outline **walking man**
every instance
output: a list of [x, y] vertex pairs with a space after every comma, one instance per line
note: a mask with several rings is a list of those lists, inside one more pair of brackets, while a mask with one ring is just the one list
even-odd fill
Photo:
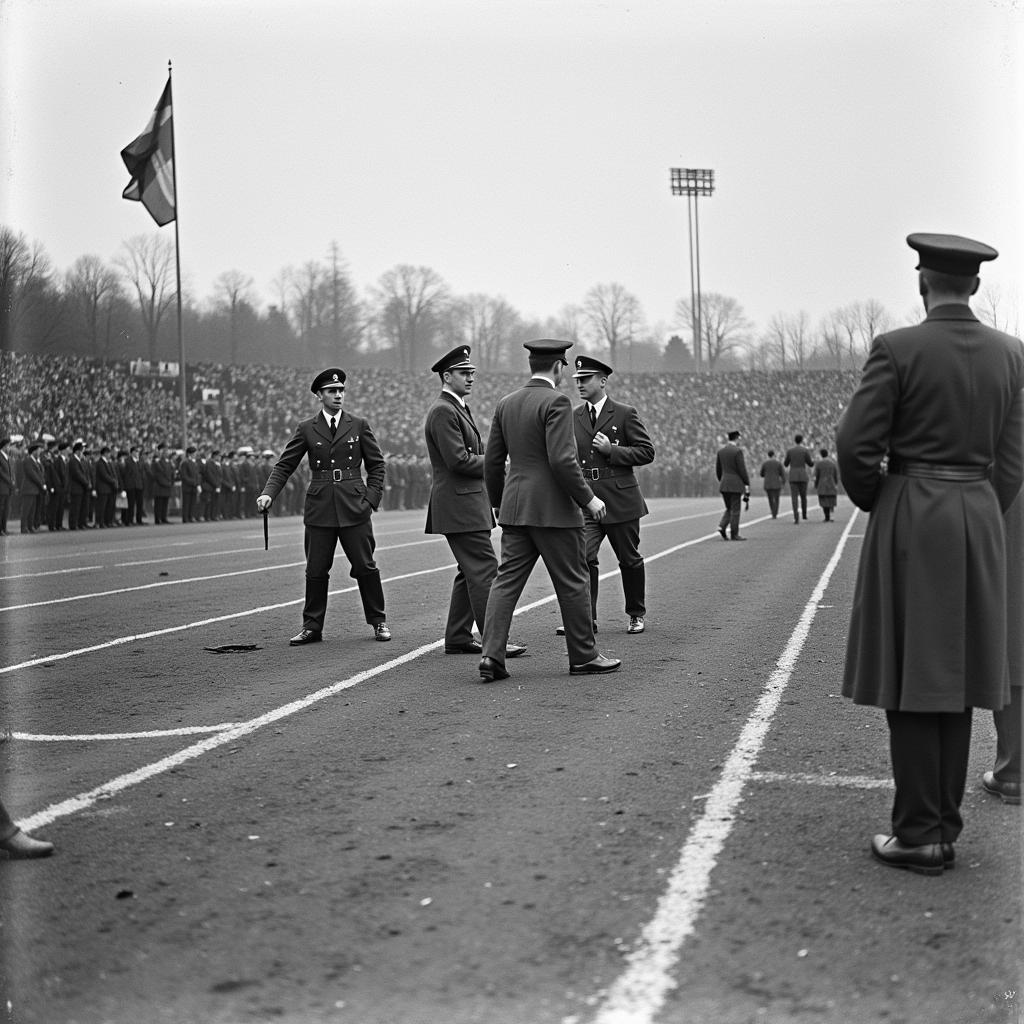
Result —
[[807, 492], [809, 477], [809, 471], [813, 465], [813, 459], [809, 450], [803, 446], [803, 435], [798, 433], [794, 438], [794, 445], [788, 449], [784, 459], [784, 465], [789, 471], [789, 479], [794, 521], [798, 525], [801, 519], [807, 520]]
[[[430, 368], [441, 376], [442, 391], [426, 416], [424, 431], [432, 472], [432, 485], [428, 504], [425, 533], [444, 535], [458, 566], [452, 589], [445, 631], [445, 654], [482, 654], [482, 644], [472, 635], [474, 621], [482, 629], [491, 584], [497, 572], [497, 561], [491, 541], [494, 518], [483, 479], [484, 458], [481, 437], [466, 400], [474, 384], [476, 368], [470, 361], [470, 348], [462, 345], [446, 354]], [[504, 657], [515, 657], [525, 652], [525, 647], [508, 643]]]
[[305, 455], [313, 475], [306, 493], [303, 519], [305, 528], [306, 588], [302, 630], [288, 642], [295, 647], [321, 641], [327, 605], [330, 571], [339, 541], [351, 565], [351, 575], [358, 585], [366, 622], [373, 627], [375, 640], [390, 641], [391, 633], [386, 621], [384, 597], [379, 570], [372, 557], [376, 546], [370, 517], [379, 507], [384, 490], [385, 462], [380, 447], [367, 421], [343, 411], [346, 375], [342, 369], [331, 367], [316, 375], [310, 389], [322, 406], [314, 417], [299, 424], [255, 502], [260, 513], [267, 511]]
[[602, 656], [596, 647], [585, 557], [582, 508], [600, 522], [606, 514], [606, 506], [584, 479], [576, 454], [570, 400], [558, 390], [569, 342], [551, 340], [526, 342], [532, 376], [525, 386], [501, 399], [496, 407], [484, 459], [484, 480], [502, 532], [500, 565], [489, 594], [483, 630], [483, 655], [478, 669], [484, 682], [506, 678], [505, 653], [514, 608], [539, 557], [544, 561], [557, 596], [565, 632], [571, 674], [607, 673], [620, 669], [620, 660]]
[[782, 464], [775, 456], [775, 451], [769, 448], [767, 459], [762, 463], [759, 473], [763, 480], [763, 487], [768, 500], [772, 520], [776, 519], [779, 511], [781, 489], [785, 485], [786, 479], [785, 469]]
[[1010, 702], [1007, 633], [1007, 554], [1003, 518], [1024, 481], [1024, 349], [1020, 340], [980, 324], [968, 303], [979, 286], [979, 264], [998, 256], [990, 246], [958, 236], [913, 233], [906, 242], [919, 253], [919, 289], [927, 315], [923, 323], [884, 334], [873, 340], [860, 383], [838, 425], [837, 448], [841, 479], [853, 503], [869, 512], [853, 600], [842, 693], [857, 702], [886, 710], [895, 790], [890, 833], [873, 836], [872, 855], [885, 865], [934, 876], [955, 862], [954, 844], [964, 826], [959, 808], [965, 790], [973, 707], [999, 710]]
[[[742, 449], [737, 445], [742, 432], [737, 430], [729, 431], [727, 444], [718, 451], [716, 457], [716, 476], [720, 482], [720, 488], [725, 507], [718, 526], [718, 531], [723, 540], [742, 541], [746, 538], [739, 535], [740, 509], [741, 500], [745, 497], [749, 498], [749, 478]], [[726, 531], [727, 527], [729, 531], [728, 537]]]

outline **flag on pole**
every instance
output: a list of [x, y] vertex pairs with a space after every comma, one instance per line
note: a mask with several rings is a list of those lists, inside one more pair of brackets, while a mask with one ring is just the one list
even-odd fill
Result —
[[142, 202], [159, 227], [175, 220], [176, 212], [173, 166], [174, 153], [172, 115], [171, 82], [170, 77], [153, 113], [142, 134], [121, 151], [121, 156], [131, 176], [131, 181], [123, 192], [123, 198]]

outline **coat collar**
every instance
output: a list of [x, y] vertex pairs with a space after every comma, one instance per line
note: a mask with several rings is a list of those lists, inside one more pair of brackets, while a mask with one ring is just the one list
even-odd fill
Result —
[[928, 312], [925, 322], [938, 320], [967, 321], [979, 322], [968, 304], [947, 304], [935, 307]]
[[331, 437], [329, 426], [322, 413], [318, 412], [313, 421], [313, 430], [330, 443], [336, 443], [346, 435], [352, 428], [353, 421], [351, 416], [343, 409], [338, 415], [337, 431], [335, 437]]

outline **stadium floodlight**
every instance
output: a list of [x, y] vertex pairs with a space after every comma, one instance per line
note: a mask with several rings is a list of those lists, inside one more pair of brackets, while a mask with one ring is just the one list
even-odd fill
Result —
[[702, 311], [700, 265], [699, 222], [697, 203], [699, 196], [711, 196], [714, 191], [714, 171], [710, 169], [684, 168], [670, 168], [670, 186], [672, 195], [683, 195], [687, 197], [691, 298], [691, 325], [695, 366], [699, 372], [702, 364], [702, 347], [700, 341], [702, 334]]

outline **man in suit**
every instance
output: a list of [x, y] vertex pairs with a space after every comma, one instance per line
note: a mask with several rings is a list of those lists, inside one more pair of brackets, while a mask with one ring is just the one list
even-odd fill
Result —
[[[474, 621], [482, 628], [491, 584], [497, 572], [497, 562], [491, 540], [494, 518], [483, 480], [483, 444], [466, 399], [473, 388], [476, 368], [470, 361], [470, 348], [462, 345], [446, 354], [430, 368], [441, 377], [442, 390], [425, 419], [424, 433], [432, 471], [432, 485], [428, 502], [425, 533], [444, 535], [457, 564], [445, 629], [445, 654], [482, 654], [482, 644], [472, 635]], [[516, 657], [527, 650], [521, 645], [507, 644], [504, 657]]]
[[124, 480], [127, 499], [126, 520], [128, 525], [141, 525], [143, 521], [144, 472], [140, 458], [140, 450], [138, 445], [130, 445], [124, 469]]
[[759, 473], [763, 480], [763, 487], [767, 497], [772, 519], [777, 518], [779, 509], [781, 489], [785, 485], [786, 479], [785, 469], [782, 464], [775, 456], [774, 450], [769, 449], [767, 458], [761, 465]]
[[514, 608], [539, 556], [544, 561], [558, 598], [572, 675], [618, 671], [621, 661], [600, 655], [595, 642], [584, 546], [582, 508], [601, 521], [607, 509], [584, 479], [576, 454], [570, 399], [558, 390], [569, 342], [544, 339], [526, 343], [532, 377], [523, 388], [501, 398], [495, 410], [484, 460], [484, 480], [502, 532], [500, 564], [489, 593], [483, 629], [483, 655], [478, 670], [485, 683], [510, 676], [505, 667], [505, 651]]
[[119, 483], [116, 468], [110, 457], [110, 447], [104, 444], [100, 450], [99, 457], [95, 465], [95, 488], [96, 496], [95, 517], [96, 525], [100, 528], [113, 527], [116, 495], [119, 488]]
[[208, 523], [221, 518], [221, 494], [223, 477], [219, 450], [213, 449], [207, 455], [201, 467], [201, 486], [204, 497], [203, 504], [203, 517]]
[[68, 481], [67, 453], [68, 443], [63, 441], [53, 443], [55, 450], [51, 452], [46, 465], [46, 478], [49, 495], [46, 512], [48, 531], [59, 531], [63, 529], [63, 521], [64, 511], [67, 501]]
[[[599, 579], [599, 552], [602, 541], [607, 536], [618, 561], [628, 621], [627, 634], [639, 634], [645, 631], [645, 564], [639, 550], [641, 518], [649, 512], [632, 467], [653, 462], [656, 450], [635, 407], [615, 402], [606, 393], [607, 380], [613, 371], [611, 367], [590, 356], [577, 356], [573, 375], [582, 402], [575, 410], [573, 420], [577, 456], [587, 482], [606, 507], [606, 516], [599, 521], [588, 514], [584, 514], [584, 543], [589, 574], [592, 614], [596, 632]], [[559, 626], [557, 632], [564, 636], [564, 627]]]
[[807, 519], [807, 488], [810, 477], [809, 471], [813, 465], [813, 459], [809, 450], [803, 446], [803, 435], [798, 433], [794, 438], [794, 445], [788, 449], [784, 459], [784, 467], [789, 470], [789, 480], [794, 520], [795, 524]]
[[156, 447], [156, 454], [152, 464], [153, 484], [154, 524], [169, 524], [168, 513], [170, 500], [173, 495], [175, 470], [164, 442], [159, 442]]
[[0, 440], [0, 536], [7, 535], [7, 526], [11, 496], [14, 491], [14, 477], [12, 465], [7, 449], [10, 443], [10, 436], [2, 436]]
[[[744, 497], [749, 498], [749, 476], [745, 464], [744, 454], [738, 443], [741, 433], [736, 429], [727, 434], [727, 444], [718, 451], [716, 457], [716, 476], [720, 482], [719, 490], [722, 495], [725, 507], [718, 526], [718, 532], [723, 540], [742, 541], [746, 539], [740, 535], [739, 530], [741, 501]], [[726, 531], [727, 527], [729, 531], [728, 537]]]
[[954, 863], [954, 844], [964, 826], [959, 808], [965, 790], [973, 707], [1000, 710], [1011, 701], [1008, 674], [1007, 555], [1003, 517], [1024, 482], [1024, 348], [1020, 340], [980, 324], [968, 304], [979, 285], [979, 264], [998, 256], [992, 247], [958, 236], [912, 233], [906, 242], [919, 253], [918, 282], [927, 315], [923, 323], [874, 338], [859, 385], [838, 424], [837, 447], [841, 479], [852, 502], [868, 513], [853, 600], [842, 692], [856, 702], [886, 711], [895, 788], [890, 834], [874, 835], [870, 851], [882, 864], [935, 876]]
[[21, 480], [20, 484], [21, 506], [21, 534], [37, 532], [38, 511], [45, 494], [45, 473], [39, 455], [43, 445], [39, 442], [32, 442], [28, 448], [28, 454], [21, 463]]
[[267, 511], [305, 455], [313, 475], [305, 496], [304, 512], [306, 567], [306, 588], [302, 630], [289, 641], [293, 647], [321, 641], [327, 603], [330, 571], [339, 541], [351, 565], [351, 575], [358, 585], [366, 622], [373, 627], [375, 640], [390, 641], [391, 633], [386, 621], [384, 594], [379, 571], [372, 557], [375, 547], [371, 516], [379, 508], [384, 489], [385, 461], [368, 421], [343, 411], [346, 375], [342, 369], [330, 367], [317, 375], [310, 386], [322, 408], [313, 418], [300, 423], [255, 502], [260, 513]]
[[178, 470], [182, 491], [182, 523], [195, 523], [197, 519], [197, 503], [201, 493], [200, 468], [195, 459], [196, 447], [190, 444], [186, 449], [185, 455], [180, 464]]
[[92, 485], [90, 468], [84, 459], [84, 442], [79, 439], [72, 444], [72, 455], [68, 465], [69, 471], [69, 529], [74, 530], [86, 529], [88, 521], [88, 504]]

